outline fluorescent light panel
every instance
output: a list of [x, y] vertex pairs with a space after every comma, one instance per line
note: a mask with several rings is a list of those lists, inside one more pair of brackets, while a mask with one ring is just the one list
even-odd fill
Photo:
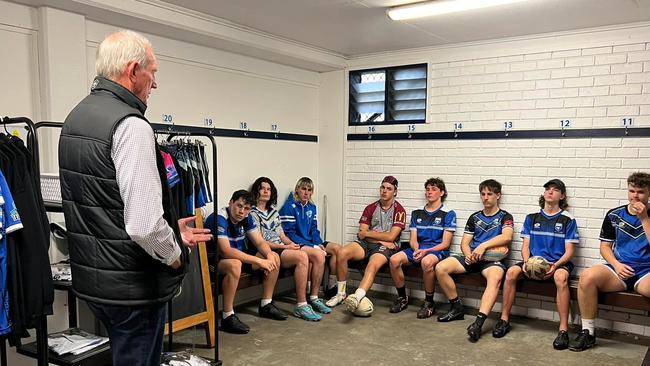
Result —
[[464, 11], [483, 8], [508, 4], [526, 1], [528, 0], [441, 0], [437, 1], [430, 1], [408, 5], [400, 6], [388, 9], [386, 14], [393, 20], [401, 20], [432, 16]]

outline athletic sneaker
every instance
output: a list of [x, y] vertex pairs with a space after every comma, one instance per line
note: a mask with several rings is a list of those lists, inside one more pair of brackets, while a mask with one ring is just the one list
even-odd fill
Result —
[[596, 341], [595, 336], [591, 335], [588, 329], [583, 329], [578, 335], [573, 342], [570, 342], [569, 349], [573, 351], [579, 351], [577, 352], [583, 351], [594, 346]]
[[321, 316], [319, 314], [315, 313], [311, 306], [308, 304], [304, 304], [302, 305], [296, 305], [293, 311], [294, 316], [301, 318], [308, 321], [319, 321], [321, 320]]
[[359, 304], [360, 301], [355, 294], [351, 294], [343, 301], [346, 307], [346, 308], [349, 312], [353, 312], [358, 308]]
[[476, 323], [478, 322], [473, 322], [473, 323], [469, 325], [467, 329], [467, 333], [469, 337], [469, 340], [473, 342], [477, 342], [479, 339], [481, 335], [482, 329], [483, 328]]
[[458, 305], [452, 305], [448, 313], [444, 314], [445, 315], [438, 316], [437, 321], [440, 322], [448, 322], [458, 320], [463, 320], [464, 318], [464, 314], [465, 314], [463, 305], [462, 305], [456, 304]]
[[274, 301], [262, 307], [261, 304], [258, 309], [259, 315], [263, 317], [275, 320], [285, 320], [289, 317], [287, 315], [275, 306]]
[[409, 299], [407, 295], [406, 297], [397, 297], [393, 303], [389, 310], [391, 314], [392, 313], [398, 313], [404, 310], [408, 307], [408, 305]]
[[435, 309], [435, 306], [433, 302], [430, 302], [425, 300], [421, 306], [417, 313], [417, 318], [419, 319], [423, 319], [431, 317], [434, 313]]
[[322, 299], [318, 298], [314, 300], [309, 300], [308, 302], [314, 310], [318, 312], [324, 314], [328, 314], [332, 312], [331, 308], [330, 308], [324, 304]]
[[338, 305], [343, 302], [347, 295], [344, 293], [337, 293], [336, 295], [329, 299], [326, 303], [327, 306], [329, 307], [333, 307]]
[[495, 326], [494, 326], [492, 334], [494, 338], [501, 338], [507, 334], [510, 331], [511, 327], [510, 323], [501, 319], [499, 319]]
[[233, 314], [221, 320], [221, 330], [229, 333], [240, 334], [245, 334], [249, 332], [250, 328], [238, 318], [236, 314]]
[[560, 330], [557, 336], [553, 342], [553, 348], [557, 350], [563, 350], [569, 347], [569, 336], [567, 331], [565, 330]]

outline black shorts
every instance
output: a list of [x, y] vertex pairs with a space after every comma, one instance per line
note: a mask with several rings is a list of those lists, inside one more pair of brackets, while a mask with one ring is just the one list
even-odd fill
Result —
[[357, 240], [356, 242], [364, 251], [364, 258], [363, 260], [366, 264], [371, 256], [378, 253], [386, 257], [387, 260], [389, 260], [391, 256], [397, 252], [397, 250], [388, 248], [380, 244], [376, 243], [372, 243], [365, 240]]
[[498, 267], [506, 271], [506, 266], [500, 261], [481, 261], [471, 264], [467, 264], [465, 261], [465, 256], [461, 255], [454, 255], [453, 257], [462, 265], [467, 273], [481, 273], [484, 269], [492, 267]]
[[[573, 270], [575, 266], [571, 261], [568, 262], [560, 266], [556, 269], [556, 271], [561, 269], [567, 271], [569, 275], [570, 275]], [[522, 277], [530, 280], [542, 282], [554, 282], [553, 276], [551, 276], [551, 277], [545, 280], [536, 280], [526, 277]], [[516, 263], [513, 265], [518, 267], [523, 268], [524, 261], [521, 261]]]

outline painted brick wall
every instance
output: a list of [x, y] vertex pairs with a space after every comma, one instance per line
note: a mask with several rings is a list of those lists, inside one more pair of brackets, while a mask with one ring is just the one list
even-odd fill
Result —
[[[398, 199], [409, 213], [425, 204], [423, 182], [431, 176], [445, 179], [449, 195], [445, 204], [457, 212], [459, 230], [454, 238], [452, 252], [458, 252], [462, 231], [469, 215], [481, 207], [477, 190], [479, 181], [493, 177], [503, 184], [502, 207], [514, 215], [516, 234], [520, 231], [526, 214], [538, 210], [537, 199], [543, 191], [542, 185], [550, 178], [560, 178], [567, 184], [570, 207], [568, 211], [577, 219], [581, 239], [574, 258], [578, 273], [585, 268], [604, 261], [600, 258], [598, 235], [604, 214], [608, 209], [626, 203], [626, 177], [635, 170], [650, 171], [650, 138], [630, 138], [569, 139], [561, 137], [560, 120], [570, 120], [570, 128], [622, 127], [622, 118], [633, 118], [634, 127], [650, 127], [650, 43], [633, 43], [601, 47], [554, 50], [524, 54], [511, 54], [494, 57], [463, 59], [461, 51], [456, 60], [441, 62], [425, 58], [416, 61], [429, 63], [428, 116], [427, 125], [416, 125], [417, 131], [450, 131], [457, 122], [464, 125], [458, 133], [470, 130], [503, 130], [505, 121], [512, 121], [514, 129], [558, 129], [558, 137], [551, 139], [448, 140], [438, 141], [349, 141], [346, 145], [346, 201], [345, 235], [349, 241], [355, 236], [361, 211], [366, 204], [377, 198], [381, 178], [387, 174], [395, 175], [400, 181]], [[644, 313], [603, 306], [598, 326], [650, 336], [650, 323]], [[551, 320], [558, 319], [553, 299], [523, 295], [518, 299], [513, 313]], [[510, 261], [520, 260], [521, 240], [517, 234], [511, 248]], [[406, 126], [383, 126], [375, 128], [377, 132], [406, 132]], [[474, 299], [469, 304], [477, 306], [481, 290], [469, 288], [463, 294]], [[368, 127], [349, 127], [348, 132], [366, 133]], [[392, 292], [390, 278], [377, 288]], [[402, 238], [408, 240], [407, 229]]]

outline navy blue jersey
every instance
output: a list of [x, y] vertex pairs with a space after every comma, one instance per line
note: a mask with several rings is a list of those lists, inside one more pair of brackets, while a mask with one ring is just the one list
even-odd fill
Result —
[[[217, 233], [216, 238], [223, 238], [228, 240], [232, 249], [233, 248], [242, 251], [246, 251], [246, 245], [245, 240], [248, 233], [255, 231], [257, 227], [251, 215], [248, 216], [236, 224], [229, 219], [229, 211], [227, 206], [219, 210], [215, 221], [215, 214], [210, 214], [205, 221], [204, 227], [209, 228], [213, 233]], [[208, 258], [213, 258], [216, 252], [217, 245], [214, 240], [207, 244], [208, 254]]]
[[465, 229], [465, 234], [469, 234], [473, 236], [470, 245], [470, 250], [473, 251], [482, 243], [502, 234], [504, 228], [513, 228], [513, 216], [504, 210], [500, 210], [492, 216], [486, 216], [482, 211], [478, 211], [472, 214], [468, 219]]
[[566, 243], [579, 244], [579, 238], [578, 229], [576, 221], [570, 214], [563, 210], [558, 213], [551, 216], [547, 215], [542, 209], [540, 212], [527, 215], [520, 236], [529, 238], [529, 246], [531, 256], [540, 256], [551, 262], [556, 262], [564, 255]]
[[611, 209], [604, 218], [600, 233], [600, 240], [614, 243], [613, 248], [614, 254], [617, 260], [624, 264], [650, 264], [650, 246], [645, 232], [638, 216], [630, 214], [627, 209], [627, 205]]
[[417, 240], [419, 245], [419, 249], [425, 249], [430, 248], [441, 243], [443, 238], [444, 231], [456, 231], [456, 214], [453, 210], [449, 210], [443, 205], [435, 211], [431, 213], [425, 209], [420, 209], [412, 211], [410, 224], [411, 236], [416, 230]]

